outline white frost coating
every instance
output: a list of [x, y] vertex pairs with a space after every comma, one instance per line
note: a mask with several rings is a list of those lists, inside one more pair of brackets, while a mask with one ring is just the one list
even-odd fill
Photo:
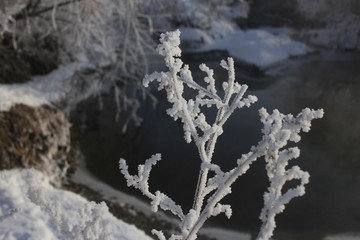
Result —
[[222, 39], [218, 39], [199, 49], [199, 51], [222, 50], [226, 50], [231, 56], [248, 63], [253, 64], [261, 68], [265, 68], [280, 61], [284, 60], [292, 56], [298, 56], [305, 55], [313, 51], [313, 50], [304, 44], [290, 39], [287, 35], [283, 34], [275, 35], [264, 30], [255, 29], [246, 31], [238, 30]]
[[71, 239], [92, 240], [96, 239], [119, 240], [152, 240], [141, 231], [132, 226], [127, 224], [113, 216], [109, 211], [105, 203], [96, 204], [95, 202], [89, 202], [79, 195], [63, 190], [56, 189], [49, 184], [49, 179], [40, 172], [28, 169], [26, 170], [5, 170], [0, 172], [0, 239], [6, 240], [19, 239], [60, 240]]
[[[305, 194], [304, 185], [309, 182], [309, 174], [296, 166], [286, 170], [289, 160], [299, 157], [300, 152], [299, 148], [285, 148], [289, 142], [297, 142], [301, 140], [299, 132], [309, 132], [312, 119], [322, 118], [323, 110], [312, 110], [307, 108], [295, 117], [290, 114], [286, 116], [275, 109], [271, 115], [263, 108], [258, 111], [264, 126], [262, 130], [263, 135], [262, 140], [247, 153], [242, 155], [237, 161], [237, 166], [226, 173], [218, 165], [211, 163], [217, 139], [223, 132], [223, 126], [235, 109], [245, 107], [249, 107], [258, 99], [254, 96], [243, 97], [248, 86], [236, 83], [235, 78], [234, 60], [230, 58], [220, 64], [228, 73], [228, 80], [222, 84], [223, 95], [218, 95], [212, 70], [204, 64], [200, 64], [200, 69], [206, 73], [203, 86], [193, 80], [189, 67], [178, 58], [181, 54], [179, 37], [181, 32], [177, 31], [162, 34], [158, 51], [164, 58], [169, 71], [160, 73], [155, 72], [145, 77], [143, 82], [145, 86], [156, 80], [159, 84], [159, 90], [164, 89], [167, 93], [167, 99], [173, 106], [166, 112], [176, 120], [180, 119], [183, 124], [185, 139], [188, 142], [194, 141], [199, 153], [201, 164], [197, 188], [195, 193], [193, 206], [186, 215], [179, 206], [164, 194], [158, 191], [154, 194], [149, 192], [148, 181], [151, 169], [160, 159], [160, 154], [154, 155], [138, 168], [138, 175], [133, 176], [129, 174], [125, 160], [120, 159], [120, 168], [129, 185], [139, 189], [152, 200], [152, 209], [157, 212], [159, 207], [164, 210], [169, 210], [181, 219], [179, 235], [173, 234], [168, 239], [194, 240], [205, 221], [210, 217], [223, 213], [230, 219], [232, 212], [231, 205], [221, 205], [220, 201], [227, 195], [231, 193], [231, 186], [237, 179], [247, 171], [252, 163], [261, 157], [265, 157], [267, 173], [270, 181], [270, 186], [264, 196], [264, 207], [260, 216], [263, 223], [257, 240], [266, 240], [271, 237], [275, 226], [275, 216], [284, 210], [284, 206], [293, 198]], [[285, 182], [299, 178], [300, 184], [296, 187], [282, 194], [281, 190]], [[214, 122], [208, 122], [206, 115], [202, 112], [202, 108], [215, 108], [217, 112]], [[183, 92], [186, 86], [197, 91], [197, 95], [191, 99], [184, 99]], [[166, 240], [165, 234], [154, 229], [153, 233], [161, 240]], [[209, 171], [213, 172], [213, 177], [208, 176]]]
[[149, 191], [148, 179], [153, 165], [155, 165], [157, 161], [161, 160], [161, 154], [157, 154], [146, 160], [145, 165], [138, 165], [138, 175], [133, 176], [129, 174], [127, 165], [124, 159], [120, 160], [119, 164], [122, 174], [126, 177], [128, 186], [132, 186], [142, 191], [143, 194], [151, 199], [152, 210], [157, 213], [159, 205], [163, 210], [170, 210], [173, 214], [177, 215], [181, 219], [185, 218], [183, 212], [179, 205], [176, 205], [174, 201], [164, 194], [158, 191], [154, 194]]
[[[275, 216], [284, 210], [286, 205], [292, 198], [304, 195], [305, 191], [304, 185], [309, 182], [309, 174], [301, 170], [298, 165], [286, 170], [289, 160], [299, 157], [301, 151], [297, 148], [291, 148], [279, 150], [287, 145], [288, 141], [296, 142], [300, 141], [300, 131], [309, 132], [312, 119], [323, 118], [323, 110], [314, 111], [306, 108], [295, 118], [290, 114], [288, 115], [281, 114], [278, 110], [274, 110], [272, 114], [268, 114], [264, 108], [259, 110], [262, 123], [264, 124], [263, 133], [263, 141], [267, 143], [265, 150], [264, 148], [267, 174], [270, 181], [270, 185], [267, 192], [264, 195], [264, 205], [260, 217], [263, 223], [258, 238], [260, 240], [265, 240], [271, 237], [276, 226], [275, 220]], [[296, 188], [290, 189], [286, 192], [282, 194], [282, 189], [285, 183], [294, 179], [299, 179], [300, 183]]]

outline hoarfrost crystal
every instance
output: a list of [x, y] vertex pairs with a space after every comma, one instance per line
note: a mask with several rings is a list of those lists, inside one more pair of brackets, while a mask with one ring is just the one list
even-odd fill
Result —
[[[197, 238], [197, 233], [207, 219], [223, 212], [229, 219], [232, 214], [231, 206], [219, 203], [225, 196], [231, 193], [231, 185], [242, 175], [246, 173], [252, 163], [261, 157], [265, 157], [267, 174], [270, 182], [268, 190], [264, 195], [264, 206], [259, 217], [263, 221], [257, 240], [269, 240], [275, 228], [275, 216], [284, 210], [286, 204], [294, 197], [302, 196], [305, 192], [305, 186], [309, 181], [309, 174], [296, 166], [286, 170], [289, 160], [299, 157], [300, 152], [298, 148], [286, 148], [288, 142], [297, 142], [301, 140], [299, 132], [309, 132], [312, 119], [322, 118], [323, 110], [311, 110], [307, 108], [295, 117], [290, 114], [286, 116], [275, 109], [271, 115], [263, 108], [259, 110], [261, 121], [264, 125], [262, 131], [263, 135], [262, 140], [247, 153], [242, 155], [237, 161], [237, 166], [227, 172], [222, 171], [220, 167], [212, 162], [212, 158], [218, 137], [223, 133], [223, 126], [234, 111], [239, 108], [249, 107], [258, 100], [255, 95], [244, 96], [248, 86], [239, 84], [235, 80], [234, 60], [231, 58], [221, 61], [220, 65], [228, 72], [228, 80], [222, 84], [223, 95], [219, 95], [216, 88], [213, 70], [202, 63], [199, 67], [206, 75], [203, 86], [194, 81], [188, 65], [184, 64], [179, 57], [181, 56], [180, 43], [180, 30], [169, 32], [161, 35], [158, 51], [164, 57], [168, 72], [155, 72], [144, 77], [143, 84], [147, 87], [152, 82], [156, 80], [159, 84], [158, 90], [165, 90], [167, 94], [167, 99], [173, 106], [166, 112], [176, 120], [180, 119], [183, 124], [184, 136], [187, 143], [194, 142], [198, 150], [201, 163], [197, 187], [194, 198], [193, 206], [188, 213], [184, 213], [181, 207], [173, 200], [159, 191], [153, 193], [149, 192], [148, 182], [151, 169], [161, 158], [160, 154], [154, 155], [138, 168], [138, 175], [133, 176], [129, 174], [126, 160], [120, 159], [120, 169], [127, 180], [128, 186], [133, 186], [141, 190], [143, 194], [152, 200], [151, 204], [154, 211], [158, 211], [159, 208], [170, 211], [181, 220], [179, 233], [170, 235], [169, 240], [193, 240]], [[205, 108], [216, 108], [217, 113], [214, 122], [208, 122], [207, 117], [201, 110]], [[300, 179], [300, 185], [282, 194], [282, 189], [285, 183], [294, 179]], [[194, 99], [186, 99], [183, 95], [185, 86], [198, 91]], [[151, 232], [161, 240], [166, 240], [165, 234], [158, 229]], [[209, 172], [213, 172], [213, 176], [209, 177]]]

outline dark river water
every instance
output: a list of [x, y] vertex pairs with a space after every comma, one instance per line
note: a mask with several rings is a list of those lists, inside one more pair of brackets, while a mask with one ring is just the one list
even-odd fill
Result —
[[[292, 162], [311, 174], [310, 182], [306, 187], [306, 193], [303, 197], [294, 199], [287, 206], [285, 212], [277, 216], [277, 227], [274, 237], [279, 240], [303, 239], [308, 240], [322, 239], [325, 235], [347, 232], [360, 232], [360, 54], [330, 52], [321, 52], [302, 58], [289, 60], [283, 64], [278, 77], [267, 77], [253, 70], [239, 70], [237, 74], [239, 82], [247, 82], [250, 86], [248, 94], [256, 95], [260, 100], [249, 109], [238, 110], [225, 126], [223, 135], [219, 138], [213, 160], [226, 170], [235, 166], [237, 158], [260, 140], [261, 126], [257, 109], [264, 107], [271, 111], [276, 108], [285, 113], [298, 114], [303, 107], [323, 108], [325, 112], [324, 118], [313, 122], [312, 130], [308, 133], [302, 134], [303, 138], [299, 145], [301, 152], [300, 158]], [[80, 145], [86, 158], [88, 168], [101, 179], [113, 186], [131, 194], [139, 194], [137, 190], [128, 189], [125, 185], [125, 181], [118, 169], [118, 161], [120, 157], [125, 158], [131, 166], [130, 170], [136, 170], [136, 166], [155, 153], [162, 153], [162, 159], [153, 170], [150, 180], [151, 190], [160, 190], [167, 194], [188, 209], [192, 204], [199, 167], [199, 159], [194, 145], [185, 143], [180, 122], [175, 122], [164, 112], [169, 106], [164, 99], [164, 94], [153, 91], [159, 100], [157, 108], [153, 108], [150, 101], [144, 101], [139, 114], [144, 120], [141, 127], [130, 126], [125, 135], [121, 131], [121, 123], [115, 122], [115, 109], [112, 95], [104, 98], [104, 108], [101, 112], [93, 105], [96, 101], [80, 106], [73, 120], [79, 124], [81, 118], [86, 129], [80, 137]], [[263, 203], [262, 196], [268, 185], [263, 159], [259, 159], [243, 177], [234, 185], [232, 194], [224, 199], [223, 203], [231, 203], [233, 210], [233, 217], [229, 220], [222, 216], [210, 220], [209, 224], [250, 232], [255, 234], [260, 226], [259, 214]], [[216, 68], [216, 79], [226, 79], [226, 72]], [[190, 63], [194, 70], [199, 61], [191, 58]], [[213, 67], [219, 59], [212, 59], [208, 64]], [[202, 76], [199, 72], [194, 72], [194, 76]]]

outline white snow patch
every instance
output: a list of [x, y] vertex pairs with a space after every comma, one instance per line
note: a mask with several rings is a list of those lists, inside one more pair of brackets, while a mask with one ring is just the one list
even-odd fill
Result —
[[216, 40], [198, 50], [200, 51], [221, 50], [225, 50], [232, 56], [238, 59], [257, 66], [261, 68], [265, 68], [280, 61], [284, 60], [292, 56], [300, 56], [312, 52], [312, 49], [308, 47], [304, 44], [290, 39], [286, 34], [279, 33], [281, 34], [276, 35], [264, 30], [256, 30], [254, 29], [245, 31], [239, 30], [226, 36], [225, 38]]
[[28, 86], [22, 86], [19, 84], [14, 84], [12, 85], [1, 85], [0, 88], [0, 111], [7, 111], [15, 104], [24, 104], [35, 107], [43, 104], [47, 104], [49, 103], [45, 97], [39, 92], [33, 89]]
[[66, 240], [64, 239], [95, 239], [148, 240], [152, 239], [133, 226], [127, 224], [111, 215], [104, 203], [97, 204], [93, 202], [89, 202], [80, 196], [70, 192], [53, 188], [49, 183], [49, 180], [41, 173], [36, 170], [18, 170], [0, 171], [0, 239], [4, 240], [27, 239]]
[[75, 96], [73, 96], [74, 88], [70, 81], [76, 72], [86, 68], [95, 68], [88, 63], [84, 62], [82, 63], [73, 63], [59, 66], [58, 68], [48, 74], [40, 76], [34, 76], [31, 81], [20, 84], [0, 84], [0, 111], [8, 111], [14, 104], [24, 104], [35, 107], [42, 105], [42, 104], [59, 103], [66, 100], [71, 97], [71, 101], [76, 103], [84, 99], [97, 92], [101, 87], [98, 81], [87, 81], [86, 89], [82, 91]]
[[6, 111], [10, 109], [12, 105], [19, 104], [24, 104], [35, 107], [39, 106], [43, 104], [48, 104], [52, 102], [58, 102], [66, 97], [67, 90], [65, 87], [65, 81], [72, 77], [77, 69], [77, 64], [70, 64], [65, 66], [61, 66], [57, 69], [46, 75], [33, 77], [33, 80], [26, 83], [20, 84], [0, 84], [0, 111]]

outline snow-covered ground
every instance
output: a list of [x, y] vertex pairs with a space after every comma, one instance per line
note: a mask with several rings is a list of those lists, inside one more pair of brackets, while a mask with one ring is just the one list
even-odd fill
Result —
[[97, 204], [93, 202], [89, 202], [80, 196], [70, 192], [53, 188], [49, 183], [49, 180], [40, 172], [33, 170], [11, 170], [0, 172], [0, 239], [5, 240], [17, 240], [21, 239], [42, 240], [48, 240], [87, 239], [92, 240], [99, 239], [134, 240], [150, 240], [151, 238], [147, 236], [141, 231], [132, 226], [127, 224], [120, 220], [115, 218], [108, 210], [107, 206], [103, 203]]
[[257, 66], [261, 69], [267, 68], [279, 62], [287, 59], [293, 56], [301, 56], [313, 52], [313, 49], [300, 42], [292, 40], [287, 34], [285, 30], [277, 29], [277, 32], [272, 32], [265, 29], [260, 29], [242, 30], [237, 28], [231, 24], [224, 22], [218, 22], [208, 31], [190, 28], [181, 28], [181, 40], [189, 42], [193, 41], [197, 47], [190, 50], [196, 52], [216, 50], [225, 50], [233, 57], [237, 59]]
[[261, 68], [265, 68], [271, 65], [284, 60], [292, 56], [296, 56], [305, 55], [313, 51], [304, 44], [290, 39], [287, 35], [283, 34], [275, 35], [267, 31], [254, 29], [245, 31], [240, 30], [228, 35], [225, 39], [220, 39], [198, 50], [201, 51], [206, 51], [218, 49], [225, 50], [232, 56], [238, 59], [257, 66]]
[[[94, 240], [101, 239], [134, 240], [143, 240], [152, 239], [134, 226], [126, 224], [121, 220], [114, 217], [108, 210], [107, 206], [103, 203], [97, 204], [89, 201], [78, 195], [68, 191], [56, 189], [49, 184], [49, 179], [41, 173], [35, 170], [29, 169], [25, 170], [18, 170], [0, 171], [0, 240], [17, 240], [21, 239], [42, 240], [58, 240], [77, 239], [81, 240], [85, 239]], [[127, 204], [134, 207], [137, 212], [141, 212], [148, 216], [154, 215], [150, 208], [149, 204], [112, 188], [102, 182], [86, 170], [83, 162], [72, 179], [77, 182], [85, 184], [95, 190], [102, 194], [104, 198], [120, 204]], [[219, 240], [225, 239], [230, 240], [251, 240], [251, 234], [218, 228], [203, 228], [200, 233]], [[176, 225], [178, 222], [162, 213], [156, 213], [156, 217]]]
[[101, 86], [99, 81], [90, 81], [84, 82], [86, 88], [82, 89], [81, 93], [77, 92], [77, 94], [72, 93], [77, 90], [71, 81], [72, 78], [77, 71], [81, 71], [83, 69], [88, 69], [94, 67], [85, 62], [84, 62], [82, 63], [73, 63], [59, 66], [59, 67], [48, 74], [41, 76], [34, 76], [31, 81], [21, 84], [0, 84], [0, 111], [6, 111], [10, 109], [13, 104], [24, 104], [35, 107], [39, 106], [43, 104], [48, 104], [52, 103], [59, 104], [63, 101], [72, 101], [72, 104], [75, 104], [98, 92]]

